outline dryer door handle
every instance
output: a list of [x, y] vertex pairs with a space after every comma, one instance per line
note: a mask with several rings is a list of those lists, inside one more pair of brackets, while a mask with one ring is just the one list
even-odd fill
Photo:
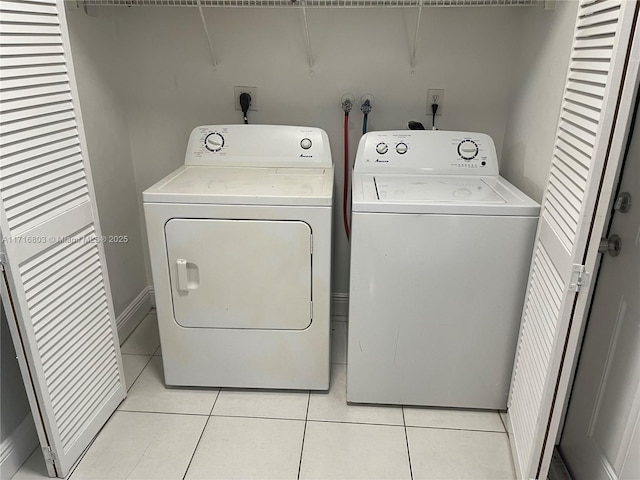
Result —
[[177, 275], [177, 289], [181, 292], [188, 293], [189, 289], [188, 283], [187, 264], [187, 259], [176, 259]]

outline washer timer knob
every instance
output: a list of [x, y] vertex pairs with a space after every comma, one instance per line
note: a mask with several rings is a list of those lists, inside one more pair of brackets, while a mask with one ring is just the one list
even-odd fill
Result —
[[479, 151], [478, 145], [473, 140], [467, 139], [460, 142], [457, 147], [458, 153], [463, 160], [470, 160], [474, 158], [478, 155]]
[[406, 143], [401, 142], [396, 145], [396, 152], [399, 154], [404, 154], [408, 151], [408, 147], [406, 144]]
[[214, 132], [207, 135], [205, 139], [205, 146], [209, 151], [216, 152], [220, 151], [224, 145], [224, 138], [220, 133]]
[[301, 148], [305, 149], [306, 150], [310, 149], [312, 145], [312, 141], [308, 138], [303, 138], [300, 143]]
[[386, 143], [382, 142], [376, 145], [376, 152], [379, 154], [383, 154], [387, 153], [388, 149], [388, 145]]

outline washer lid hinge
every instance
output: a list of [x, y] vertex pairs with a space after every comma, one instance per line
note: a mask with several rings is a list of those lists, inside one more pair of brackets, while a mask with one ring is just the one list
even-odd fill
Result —
[[45, 462], [50, 464], [55, 465], [55, 457], [51, 447], [49, 446], [43, 446], [42, 449], [44, 457]]
[[574, 264], [572, 267], [571, 277], [569, 283], [569, 291], [579, 292], [583, 286], [588, 286], [590, 274], [585, 270], [585, 266], [580, 264]]

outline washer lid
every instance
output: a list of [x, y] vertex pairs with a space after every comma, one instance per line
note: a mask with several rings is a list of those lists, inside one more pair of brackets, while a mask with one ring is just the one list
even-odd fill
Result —
[[242, 205], [307, 205], [330, 206], [332, 202], [333, 182], [333, 168], [276, 168], [201, 166], [186, 166], [180, 168], [142, 193], [144, 202], [163, 203], [176, 203]]
[[389, 177], [378, 177], [374, 176], [373, 180], [375, 184], [378, 199], [393, 202], [423, 202], [427, 201], [436, 202], [477, 203], [503, 204], [507, 201], [480, 178], [465, 178], [456, 179], [432, 177], [399, 176]]
[[498, 176], [487, 177], [448, 175], [444, 176], [430, 175], [355, 175], [353, 190], [353, 212], [420, 213], [486, 215], [510, 215], [537, 216], [539, 212], [539, 205], [504, 179]]

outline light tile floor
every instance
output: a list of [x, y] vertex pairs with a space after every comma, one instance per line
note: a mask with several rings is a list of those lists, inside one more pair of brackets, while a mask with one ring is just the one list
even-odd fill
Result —
[[[515, 479], [507, 436], [499, 413], [385, 406], [346, 405], [346, 322], [332, 321], [332, 362], [330, 392], [237, 390], [229, 389], [168, 388], [164, 387], [156, 319], [151, 312], [122, 346], [128, 396], [95, 440], [71, 474], [70, 479], [279, 479], [394, 479], [463, 479], [484, 480]], [[12, 480], [48, 479], [41, 453], [37, 449]]]

